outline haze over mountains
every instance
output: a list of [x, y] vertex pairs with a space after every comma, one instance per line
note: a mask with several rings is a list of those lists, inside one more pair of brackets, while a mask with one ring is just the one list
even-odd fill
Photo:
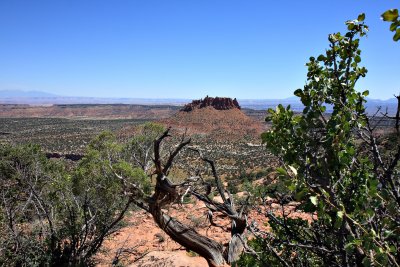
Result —
[[43, 105], [60, 104], [139, 104], [144, 105], [159, 104], [178, 105], [182, 105], [190, 101], [189, 99], [172, 99], [130, 98], [107, 98], [91, 97], [67, 96], [57, 95], [49, 93], [38, 91], [28, 91], [8, 90], [0, 91], [0, 104], [19, 104], [38, 105], [45, 104]]
[[[193, 99], [171, 98], [161, 98], [157, 99], [153, 98], [110, 98], [88, 97], [81, 97], [63, 96], [45, 92], [39, 91], [4, 90], [0, 90], [0, 104], [15, 104], [38, 105], [77, 104], [127, 104], [150, 105], [167, 105], [182, 106], [191, 101]], [[291, 105], [292, 109], [299, 112], [303, 111], [303, 106], [298, 98], [293, 96], [285, 99], [238, 99], [239, 103], [242, 108], [246, 108], [258, 110], [265, 110], [269, 108], [275, 108], [278, 104], [287, 105]], [[387, 110], [389, 114], [395, 114], [397, 107], [397, 102], [396, 98], [391, 98], [387, 100], [373, 99], [366, 98], [368, 99], [366, 106], [369, 113], [374, 113], [378, 107], [381, 107], [383, 112]], [[328, 112], [332, 111], [328, 106], [327, 111]]]

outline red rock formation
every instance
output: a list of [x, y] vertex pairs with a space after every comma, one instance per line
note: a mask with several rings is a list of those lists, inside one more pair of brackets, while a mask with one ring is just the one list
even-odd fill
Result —
[[234, 99], [222, 97], [214, 97], [216, 98], [206, 96], [204, 99], [196, 100], [194, 100], [190, 103], [185, 105], [181, 110], [182, 111], [188, 112], [192, 111], [196, 109], [199, 109], [207, 107], [212, 107], [217, 110], [219, 110], [240, 109], [240, 107], [238, 102], [235, 97]]
[[180, 133], [185, 133], [189, 135], [200, 134], [201, 136], [206, 135], [216, 140], [240, 140], [246, 137], [254, 138], [258, 140], [260, 135], [265, 129], [265, 125], [260, 121], [256, 121], [244, 114], [238, 107], [221, 110], [218, 109], [227, 108], [227, 106], [217, 106], [217, 108], [213, 106], [206, 106], [202, 108], [188, 104], [185, 109], [168, 118], [157, 121], [166, 127], [170, 127]]

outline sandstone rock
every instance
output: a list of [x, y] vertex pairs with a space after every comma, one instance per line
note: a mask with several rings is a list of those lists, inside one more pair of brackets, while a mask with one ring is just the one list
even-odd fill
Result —
[[260, 121], [256, 121], [249, 117], [241, 110], [239, 105], [235, 99], [225, 98], [215, 98], [207, 97], [201, 100], [196, 100], [186, 105], [178, 112], [173, 116], [169, 118], [157, 121], [167, 127], [171, 127], [175, 134], [180, 134], [184, 133], [190, 136], [195, 134], [204, 137], [209, 137], [215, 140], [226, 140], [228, 139], [232, 141], [240, 140], [244, 138], [252, 138], [259, 139], [260, 134], [265, 130], [265, 125]]
[[194, 100], [190, 103], [185, 105], [181, 110], [182, 111], [188, 112], [192, 111], [196, 109], [199, 109], [207, 107], [212, 107], [217, 110], [218, 110], [241, 109], [238, 102], [235, 97], [234, 99], [222, 97], [214, 97], [216, 98], [206, 96], [204, 99], [196, 100]]

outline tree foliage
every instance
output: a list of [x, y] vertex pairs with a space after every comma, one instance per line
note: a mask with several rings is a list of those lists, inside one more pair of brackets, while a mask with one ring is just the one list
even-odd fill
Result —
[[[272, 122], [272, 128], [261, 136], [268, 149], [278, 156], [283, 166], [277, 170], [285, 180], [290, 194], [283, 196], [276, 193], [276, 202], [285, 209], [284, 197], [298, 203], [296, 209], [308, 214], [311, 221], [290, 217], [288, 213], [278, 216], [271, 212], [267, 213], [271, 229], [271, 233], [257, 233], [260, 238], [253, 242], [263, 251], [259, 261], [247, 256], [242, 259], [242, 265], [253, 266], [262, 266], [278, 262], [281, 266], [352, 266], [356, 265], [373, 266], [398, 266], [400, 262], [400, 182], [399, 177], [400, 139], [398, 131], [390, 153], [382, 154], [371, 118], [366, 113], [364, 105], [368, 91], [360, 92], [355, 90], [356, 82], [368, 72], [365, 68], [358, 65], [361, 61], [358, 37], [363, 37], [368, 29], [363, 21], [365, 17], [362, 13], [357, 20], [347, 22], [348, 32], [343, 35], [339, 33], [329, 35], [329, 49], [317, 58], [311, 57], [308, 64], [307, 82], [303, 89], [296, 90], [294, 94], [300, 98], [304, 106], [303, 114], [296, 114], [288, 107], [278, 106], [275, 110], [269, 109], [267, 119]], [[328, 106], [333, 110], [331, 114], [324, 114]]]
[[153, 152], [153, 148], [154, 142], [163, 132], [165, 130], [163, 126], [159, 124], [151, 122], [146, 123], [136, 127], [134, 136], [131, 138], [125, 148], [125, 153], [132, 163], [133, 164], [139, 166], [143, 171], [148, 172], [152, 166], [152, 158], [154, 157]]
[[[0, 226], [0, 264], [5, 265], [30, 266], [86, 266], [94, 264], [93, 257], [100, 249], [105, 239], [123, 226], [123, 218], [131, 207], [140, 208], [152, 215], [156, 224], [175, 241], [206, 259], [210, 266], [218, 266], [236, 261], [246, 248], [246, 201], [238, 206], [229, 191], [224, 188], [213, 161], [205, 156], [201, 150], [191, 148], [191, 153], [202, 166], [203, 171], [210, 173], [213, 181], [204, 178], [200, 170], [177, 183], [170, 171], [182, 150], [187, 148], [191, 140], [183, 136], [176, 144], [169, 144], [166, 140], [171, 137], [170, 130], [153, 123], [147, 123], [137, 127], [133, 137], [128, 142], [121, 142], [113, 134], [105, 132], [96, 137], [88, 146], [84, 157], [75, 165], [66, 165], [63, 161], [47, 159], [38, 146], [13, 146], [5, 145], [0, 147], [0, 172], [2, 176], [0, 182], [1, 209]], [[168, 215], [169, 206], [176, 203], [182, 204], [183, 199], [190, 195], [204, 202], [209, 210], [207, 218], [211, 226], [220, 227], [213, 219], [213, 214], [217, 213], [231, 221], [231, 239], [229, 243], [223, 244], [207, 236], [200, 234], [193, 228]], [[219, 195], [224, 203], [213, 200], [212, 195]], [[120, 258], [116, 257], [113, 263], [118, 263]]]
[[34, 145], [18, 146], [1, 145], [0, 150], [0, 169], [1, 177], [0, 184], [1, 208], [0, 227], [0, 264], [10, 266], [38, 266], [49, 265], [54, 266], [89, 265], [93, 263], [92, 258], [100, 248], [104, 240], [122, 226], [122, 219], [131, 206], [134, 196], [123, 194], [127, 184], [134, 184], [138, 186], [138, 192], [149, 192], [149, 183], [142, 169], [131, 165], [121, 157], [122, 146], [118, 144], [113, 136], [108, 133], [103, 133], [91, 142], [84, 157], [75, 168], [68, 167], [60, 161], [48, 160], [41, 151], [39, 147]]
[[382, 14], [381, 17], [383, 20], [391, 23], [390, 26], [390, 31], [395, 32], [393, 38], [394, 41], [398, 41], [400, 38], [400, 23], [398, 9], [389, 9]]

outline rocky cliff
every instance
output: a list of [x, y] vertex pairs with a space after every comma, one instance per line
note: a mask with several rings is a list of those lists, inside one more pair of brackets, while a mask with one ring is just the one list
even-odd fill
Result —
[[217, 110], [225, 110], [236, 109], [240, 109], [240, 107], [238, 102], [235, 97], [234, 99], [223, 97], [214, 97], [216, 98], [206, 96], [204, 99], [197, 100], [193, 100], [192, 102], [185, 105], [181, 110], [182, 111], [189, 112], [194, 110], [208, 107], [212, 107]]

